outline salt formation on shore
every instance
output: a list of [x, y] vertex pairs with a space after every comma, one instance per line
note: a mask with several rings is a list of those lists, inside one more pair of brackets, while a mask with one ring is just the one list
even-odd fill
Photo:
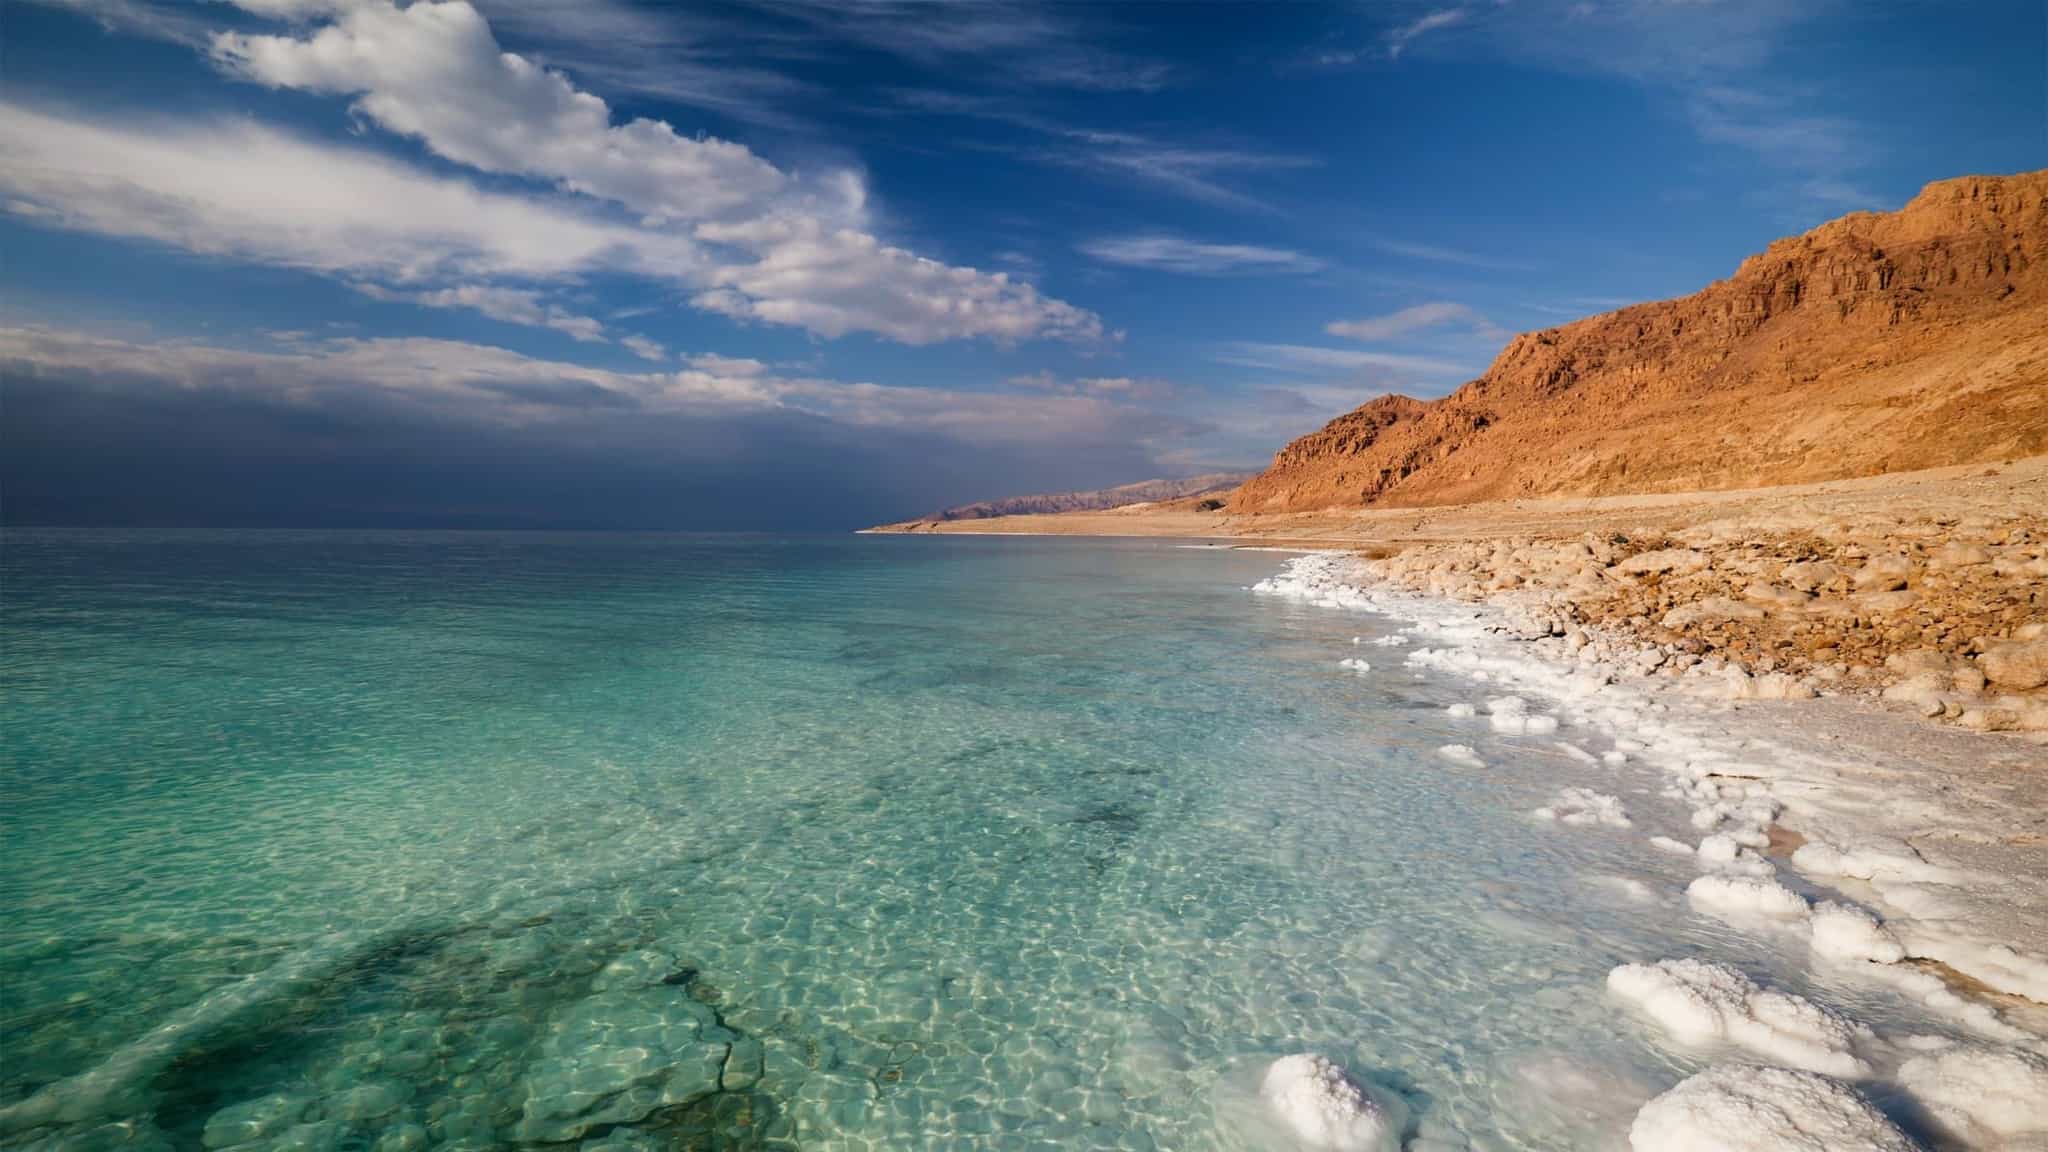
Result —
[[1823, 1075], [1777, 1068], [1723, 1064], [1699, 1073], [1649, 1102], [1638, 1113], [1629, 1133], [1633, 1152], [1918, 1152], [1917, 1145], [1850, 1087]]
[[1358, 562], [1363, 577], [1414, 593], [1499, 606], [1509, 626], [1528, 636], [1556, 636], [1579, 662], [1609, 665], [1618, 677], [1681, 680], [1705, 694], [1731, 699], [1798, 699], [1849, 691], [1878, 694], [1924, 715], [1975, 729], [2048, 733], [2048, 549], [2037, 522], [2015, 517], [1942, 522], [1705, 523], [1664, 538], [1588, 535], [1575, 540], [1517, 539], [1420, 545], [1386, 558]]
[[1762, 988], [1738, 970], [1725, 965], [1690, 959], [1661, 961], [1651, 965], [1628, 964], [1616, 968], [1608, 975], [1608, 989], [1658, 1024], [1679, 1044], [1698, 1049], [1728, 1044], [1783, 1065], [1846, 1078], [1867, 1077], [1872, 1066], [1854, 1053], [1854, 1044], [1872, 1039], [1867, 1031], [1798, 996]]
[[1908, 1060], [1899, 1070], [1899, 1081], [1929, 1113], [1948, 1138], [1973, 1146], [1991, 1148], [2048, 1147], [2048, 1059], [2021, 1051], [1966, 1048]]
[[[1947, 1036], [1886, 1036], [1804, 997], [1761, 986], [1737, 969], [1705, 959], [1623, 964], [1609, 973], [1608, 989], [1686, 1049], [1731, 1049], [1784, 1068], [1710, 1068], [1643, 1107], [1631, 1135], [1638, 1152], [1746, 1149], [1906, 1149], [1917, 1145], [1838, 1079], [1887, 1081], [1919, 1101], [1957, 1147], [2047, 1147], [2048, 1065], [2032, 1005], [2006, 1016], [1979, 988], [2048, 1005], [2048, 958], [2032, 948], [2048, 935], [2048, 883], [2025, 816], [2042, 803], [2043, 776], [1988, 772], [1985, 761], [2039, 759], [2017, 742], [2005, 753], [1986, 738], [1942, 734], [1836, 700], [1789, 706], [1746, 702], [1809, 697], [1833, 686], [1825, 675], [1759, 677], [1660, 642], [1647, 646], [1543, 612], [1548, 601], [1487, 589], [1506, 602], [1488, 607], [1446, 601], [1487, 586], [1484, 549], [1472, 546], [1478, 560], [1454, 571], [1397, 568], [1330, 552], [1299, 557], [1255, 591], [1395, 618], [1410, 641], [1408, 666], [1465, 678], [1489, 693], [1483, 716], [1501, 737], [1521, 734], [1520, 719], [1538, 715], [1568, 727], [1573, 748], [1592, 748], [1611, 769], [1641, 764], [1664, 795], [1690, 808], [1689, 828], [1650, 828], [1650, 846], [1693, 861], [1701, 873], [1685, 891], [1689, 908], [1765, 940], [1803, 940], [1818, 971], [1893, 991], [1996, 1047], [1956, 1047]], [[1627, 826], [1604, 819], [1606, 789], [1568, 788], [1535, 814], [1566, 824]], [[1711, 572], [1714, 561], [1666, 554], [1618, 558], [1651, 575]], [[1779, 877], [1785, 862], [1821, 891], [1810, 899]], [[2014, 722], [1975, 726], [2029, 727], [2033, 703], [2020, 701]]]
[[1617, 797], [1575, 787], [1563, 790], [1548, 805], [1534, 810], [1531, 815], [1536, 818], [1573, 826], [1599, 825], [1622, 828], [1631, 827], [1631, 822]]
[[1399, 1152], [1407, 1111], [1397, 1098], [1379, 1093], [1351, 1078], [1343, 1069], [1321, 1055], [1299, 1054], [1276, 1059], [1260, 1078], [1259, 1099], [1293, 1136], [1295, 1145], [1304, 1152]]

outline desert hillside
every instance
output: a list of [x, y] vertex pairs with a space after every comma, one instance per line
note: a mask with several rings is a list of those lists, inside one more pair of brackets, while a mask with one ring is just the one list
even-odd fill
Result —
[[1681, 299], [1638, 305], [1513, 339], [1484, 375], [1438, 401], [1384, 396], [1291, 443], [1230, 501], [1237, 514], [1361, 506], [1426, 506], [1540, 496], [1579, 496], [1760, 487], [2008, 459], [2048, 452], [2048, 170], [2007, 177], [1966, 177], [1931, 184], [1897, 213], [1855, 213], [1769, 246], [1726, 279]]

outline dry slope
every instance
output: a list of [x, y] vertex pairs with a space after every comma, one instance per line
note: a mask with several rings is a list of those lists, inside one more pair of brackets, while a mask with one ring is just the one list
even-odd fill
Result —
[[1932, 183], [1896, 214], [1855, 213], [1775, 244], [1742, 263], [1733, 276], [1686, 298], [1634, 306], [1512, 340], [1485, 375], [1435, 402], [1384, 396], [1291, 443], [1232, 499], [1231, 512], [1252, 513], [1363, 506], [1423, 506], [1536, 496], [1668, 492], [1788, 484], [2048, 453], [2048, 170], [2007, 177], [1970, 177]]

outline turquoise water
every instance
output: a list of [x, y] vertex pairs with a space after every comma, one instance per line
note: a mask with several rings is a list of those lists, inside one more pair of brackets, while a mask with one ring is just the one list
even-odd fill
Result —
[[[1425, 1136], [1476, 1147], [1582, 1148], [1622, 1132], [1636, 1103], [1699, 1065], [1661, 1052], [1598, 993], [1613, 964], [1708, 950], [1790, 970], [1793, 963], [1668, 901], [1636, 902], [1601, 877], [1635, 876], [1675, 893], [1692, 873], [1646, 846], [1641, 832], [1686, 821], [1676, 803], [1536, 741], [1489, 737], [1443, 713], [1465, 689], [1414, 677], [1390, 650], [1350, 646], [1373, 622], [1246, 593], [1282, 556], [1145, 542], [404, 533], [9, 533], [4, 548], [5, 771], [0, 1142], [68, 1147], [407, 1149], [443, 1146], [1234, 1149], [1256, 1139], [1217, 1114], [1245, 1068], [1284, 1052], [1320, 1051], [1405, 1096]], [[1566, 785], [1622, 792], [1638, 833], [1536, 826], [1523, 814]], [[1474, 744], [1495, 769], [1460, 769], [1434, 754], [1447, 742]], [[1363, 651], [1376, 666], [1364, 676], [1336, 664]]]

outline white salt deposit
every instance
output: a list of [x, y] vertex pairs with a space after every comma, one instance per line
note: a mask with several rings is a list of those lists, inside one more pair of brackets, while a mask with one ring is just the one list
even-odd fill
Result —
[[1832, 902], [1825, 902], [1813, 907], [1810, 923], [1812, 952], [1825, 959], [1847, 963], [1893, 964], [1904, 958], [1905, 952], [1897, 937], [1863, 909]]
[[[2048, 803], [2048, 775], [2023, 771], [2039, 754], [2015, 744], [1936, 732], [1849, 699], [1826, 699], [1768, 710], [1715, 698], [1723, 661], [1640, 671], [1630, 644], [1591, 630], [1559, 638], [1518, 624], [1517, 592], [1500, 594], [1497, 606], [1440, 601], [1376, 583], [1370, 566], [1349, 555], [1300, 556], [1258, 590], [1330, 608], [1371, 611], [1397, 619], [1414, 642], [1405, 657], [1409, 667], [1485, 686], [1488, 723], [1507, 735], [1523, 735], [1533, 715], [1612, 741], [1600, 760], [1616, 769], [1639, 764], [1662, 775], [1663, 796], [1683, 804], [1702, 843], [1698, 852], [1655, 814], [1649, 845], [1674, 857], [1693, 856], [1704, 873], [1687, 891], [1689, 905], [1711, 916], [1803, 937], [1831, 980], [1849, 978], [1872, 985], [1856, 1002], [1896, 994], [2003, 1048], [1968, 1049], [2005, 1060], [2001, 1076], [2048, 1100], [2031, 1076], [2042, 1039], [2018, 1026], [2041, 1018], [2025, 1010], [2002, 1016], [1992, 1005], [1903, 957], [1933, 959], [1993, 989], [2048, 1005], [2048, 874], [2028, 820]], [[1638, 1149], [1894, 1149], [1913, 1145], [1853, 1092], [1823, 1077], [1779, 1069], [1704, 1073], [1645, 1107], [1633, 1134]], [[1796, 996], [1763, 990], [1734, 970], [1707, 963], [1689, 978], [1665, 965], [1617, 969], [1609, 984], [1672, 1031], [1745, 1049], [1777, 1062], [1850, 1077], [1870, 1076], [1869, 1030]], [[1940, 1086], [1974, 1074], [1966, 1062], [1941, 1070], [1943, 1052], [1908, 1061], [1929, 1100], [1948, 1097], [1949, 1123], [1964, 1146], [2048, 1148], [2041, 1134], [2014, 1135], [1966, 1115], [1970, 1092]], [[1789, 862], [1805, 881], [1834, 892], [1815, 907], [1782, 882], [1764, 853], [1780, 820], [1806, 840]], [[1598, 808], [1551, 803], [1542, 810], [1554, 818]], [[1563, 776], [1582, 770], [1574, 756], [1556, 769]], [[1951, 1042], [1922, 1034], [1923, 1047]]]
[[1776, 1068], [1723, 1065], [1696, 1074], [1642, 1107], [1629, 1132], [1633, 1152], [1917, 1152], [1917, 1145], [1851, 1087], [1822, 1075]]
[[1441, 746], [1438, 750], [1439, 756], [1458, 765], [1471, 768], [1482, 768], [1486, 766], [1484, 761], [1471, 746], [1457, 744]]
[[1631, 826], [1631, 822], [1618, 798], [1583, 788], [1564, 788], [1548, 805], [1532, 810], [1531, 815], [1536, 818], [1574, 826], [1602, 825], [1624, 828]]
[[1805, 899], [1773, 879], [1763, 877], [1711, 875], [1696, 878], [1687, 888], [1688, 903], [1697, 911], [1739, 924], [1758, 921], [1792, 925], [1805, 924], [1810, 914], [1810, 907]]
[[1869, 1031], [1799, 996], [1762, 988], [1737, 969], [1713, 962], [1686, 959], [1622, 965], [1611, 971], [1606, 982], [1611, 993], [1642, 1012], [1681, 1045], [1695, 1049], [1731, 1045], [1780, 1064], [1843, 1077], [1857, 1078], [1871, 1075], [1872, 1067], [1853, 1052], [1855, 1043], [1871, 1039]]
[[1948, 1137], [1971, 1148], [2048, 1148], [2048, 1059], [2020, 1050], [1968, 1047], [1913, 1058], [1899, 1068], [1898, 1082], [1920, 1103]]
[[1261, 1077], [1259, 1093], [1262, 1102], [1304, 1152], [1400, 1152], [1401, 1137], [1406, 1124], [1406, 1109], [1397, 1098], [1360, 1083], [1329, 1059], [1316, 1054], [1297, 1054], [1276, 1059]]
[[1487, 704], [1490, 723], [1495, 730], [1510, 734], [1543, 734], [1556, 731], [1558, 724], [1556, 717], [1528, 712], [1526, 702], [1519, 697], [1509, 696], [1490, 700]]

